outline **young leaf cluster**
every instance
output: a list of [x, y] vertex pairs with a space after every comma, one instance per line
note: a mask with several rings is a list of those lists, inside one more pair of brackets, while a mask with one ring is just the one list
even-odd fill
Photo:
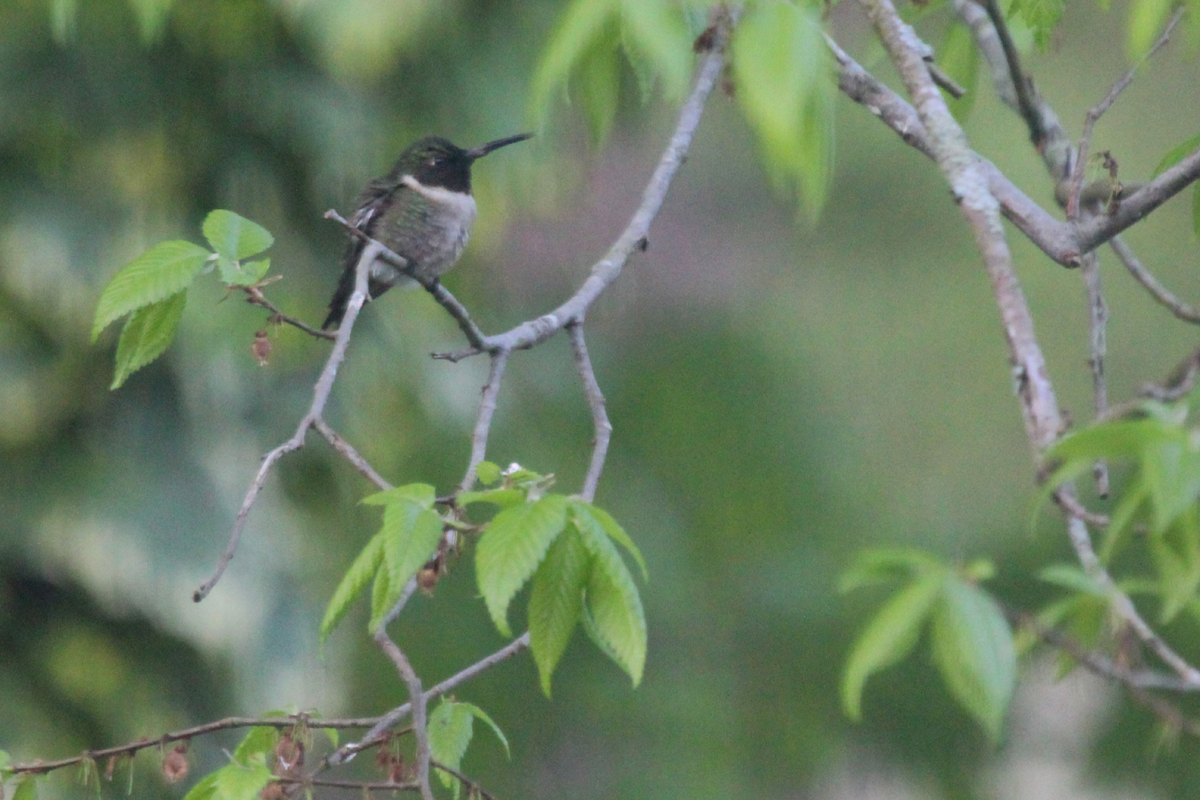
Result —
[[[430, 715], [427, 726], [427, 739], [432, 760], [453, 770], [459, 771], [462, 759], [472, 739], [474, 719], [478, 719], [489, 726], [503, 746], [507, 755], [511, 755], [506, 737], [489, 715], [474, 704], [444, 699]], [[441, 782], [453, 791], [453, 795], [457, 800], [462, 784], [453, 776], [444, 772], [438, 772]]]
[[842, 577], [842, 592], [869, 585], [900, 582], [900, 587], [876, 612], [853, 646], [843, 674], [841, 692], [844, 711], [851, 719], [860, 720], [863, 689], [868, 678], [908, 657], [924, 633], [928, 630], [932, 659], [952, 696], [973, 716], [993, 741], [999, 741], [1016, 678], [1016, 653], [1011, 629], [996, 601], [976, 584], [991, 575], [992, 567], [983, 560], [958, 570], [921, 551], [906, 549], [864, 551]]
[[[1200, 428], [1189, 427], [1187, 404], [1166, 405], [1152, 400], [1141, 404], [1141, 417], [1101, 422], [1063, 438], [1047, 454], [1058, 463], [1042, 492], [1043, 503], [1057, 487], [1089, 471], [1098, 460], [1130, 463], [1132, 470], [1116, 499], [1098, 554], [1103, 562], [1110, 563], [1115, 556], [1131, 548], [1146, 547], [1156, 574], [1138, 585], [1144, 591], [1152, 591], [1161, 602], [1160, 620], [1167, 623], [1196, 600], [1200, 585], [1200, 449]], [[1135, 530], [1145, 530], [1146, 537], [1134, 537]]]
[[736, 89], [741, 108], [760, 145], [769, 177], [777, 189], [799, 186], [810, 215], [819, 211], [828, 192], [832, 168], [833, 117], [835, 89], [832, 57], [826, 46], [821, 21], [822, 6], [817, 3], [763, 0], [750, 6], [735, 31], [731, 47]]
[[679, 100], [684, 94], [691, 69], [691, 35], [679, 4], [673, 0], [576, 0], [569, 5], [545, 50], [534, 76], [531, 97], [531, 114], [543, 126], [556, 92], [579, 102], [589, 123], [593, 137], [598, 143], [605, 140], [614, 122], [620, 98], [622, 54], [634, 73], [644, 102], [657, 81], [670, 99]]
[[[646, 627], [641, 601], [633, 578], [616, 546], [626, 549], [646, 576], [643, 557], [622, 527], [606, 511], [577, 498], [543, 492], [547, 481], [531, 472], [520, 470], [508, 472], [495, 488], [459, 495], [460, 505], [487, 503], [500, 508], [478, 541], [475, 563], [479, 589], [495, 625], [504, 635], [512, 635], [507, 616], [510, 603], [525, 584], [532, 583], [528, 606], [530, 644], [544, 692], [549, 696], [552, 675], [577, 625], [638, 684], [642, 675], [646, 652]], [[489, 477], [496, 472], [487, 468], [479, 473]]]
[[201, 230], [213, 251], [182, 240], [161, 242], [118, 271], [104, 289], [98, 302], [92, 333], [93, 343], [108, 325], [123, 317], [127, 317], [118, 342], [114, 378], [111, 388], [116, 389], [134, 372], [151, 362], [164, 352], [174, 338], [186, 301], [186, 291], [200, 273], [215, 266], [223, 282], [229, 287], [250, 286], [260, 283], [269, 268], [269, 259], [245, 260], [261, 253], [273, 244], [273, 237], [265, 228], [230, 211], [214, 210], [205, 219]]
[[433, 509], [435, 490], [431, 485], [418, 483], [398, 487], [366, 497], [363, 503], [383, 506], [383, 521], [380, 529], [359, 554], [333, 594], [320, 626], [320, 640], [322, 644], [367, 584], [371, 582], [371, 618], [368, 627], [372, 632], [400, 597], [407, 583], [436, 552], [444, 527], [442, 518]]

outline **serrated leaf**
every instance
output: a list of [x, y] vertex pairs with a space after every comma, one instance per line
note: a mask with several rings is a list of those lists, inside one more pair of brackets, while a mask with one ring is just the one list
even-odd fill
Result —
[[607, 535], [589, 528], [578, 530], [584, 545], [591, 557], [591, 565], [588, 575], [585, 600], [596, 635], [605, 644], [608, 654], [630, 677], [635, 688], [640, 682], [644, 667], [647, 648], [647, 634], [643, 608], [633, 578], [612, 541]]
[[37, 780], [36, 776], [26, 775], [21, 777], [16, 785], [16, 788], [13, 794], [13, 800], [38, 800]]
[[944, 582], [944, 575], [926, 574], [901, 589], [882, 606], [858, 637], [847, 660], [841, 684], [841, 693], [844, 712], [851, 720], [858, 721], [861, 717], [861, 699], [865, 682], [871, 675], [897, 663], [910, 653], [916, 642]]
[[584, 589], [588, 579], [590, 556], [577, 530], [569, 526], [552, 544], [534, 576], [528, 607], [528, 618], [531, 651], [538, 668], [542, 690], [548, 698], [551, 693], [551, 679], [555, 668], [565, 650], [582, 612]]
[[254, 755], [264, 755], [274, 749], [278, 739], [278, 731], [274, 727], [264, 726], [257, 726], [249, 729], [238, 745], [233, 754], [234, 761], [244, 764], [249, 764]]
[[177, 295], [191, 284], [211, 254], [205, 249], [186, 241], [167, 241], [157, 245], [118, 271], [105, 288], [98, 302], [92, 333], [93, 343], [110, 323], [133, 311]]
[[776, 188], [782, 190], [795, 183], [803, 189], [804, 199], [811, 213], [823, 202], [830, 172], [833, 89], [830, 56], [824, 42], [818, 9], [807, 5], [803, 7], [777, 0], [760, 4], [749, 10], [734, 32], [732, 61], [740, 104], [764, 155], [768, 174]]
[[170, 298], [142, 307], [132, 313], [123, 328], [119, 339], [115, 360], [114, 378], [110, 388], [114, 390], [120, 387], [131, 374], [152, 361], [165, 351], [173, 339], [181, 319], [186, 301], [186, 292], [180, 292]]
[[336, 589], [328, 605], [320, 627], [319, 639], [322, 646], [332, 630], [348, 611], [350, 605], [380, 568], [384, 553], [383, 537], [377, 533], [367, 544], [356, 558]]
[[624, 48], [637, 76], [643, 102], [647, 99], [655, 77], [660, 77], [665, 97], [671, 101], [680, 101], [686, 92], [693, 62], [692, 39], [677, 3], [660, 0], [622, 0], [621, 38]]
[[1200, 453], [1194, 448], [1186, 431], [1180, 427], [1177, 440], [1160, 442], [1157, 447], [1150, 447], [1143, 453], [1141, 476], [1149, 493], [1152, 510], [1152, 531], [1165, 531], [1187, 509], [1193, 506], [1200, 491]]
[[934, 613], [932, 631], [933, 658], [950, 692], [982, 726], [993, 741], [999, 741], [1016, 679], [1016, 655], [1011, 630], [1000, 609], [990, 595], [975, 586], [951, 577], [943, 587]]
[[384, 564], [389, 573], [388, 578], [390, 586], [401, 590], [425, 563], [435, 554], [442, 535], [443, 527], [440, 517], [434, 512], [409, 501], [398, 501], [385, 507], [381, 533], [384, 537]]
[[[471, 740], [473, 731], [473, 715], [463, 704], [452, 701], [442, 701], [430, 715], [427, 726], [428, 742], [431, 759], [456, 771], [460, 769], [461, 760], [467, 749]], [[439, 776], [444, 786], [452, 788], [457, 798], [461, 783], [449, 773], [439, 771]]]
[[1200, 585], [1200, 541], [1197, 530], [1196, 509], [1194, 504], [1187, 513], [1180, 515], [1179, 519], [1167, 530], [1158, 535], [1150, 537], [1149, 547], [1158, 574], [1159, 592], [1162, 602], [1159, 621], [1163, 624], [1169, 623], [1195, 595]]
[[527, 498], [527, 494], [524, 490], [516, 489], [496, 488], [478, 491], [464, 492], [458, 494], [455, 501], [460, 507], [476, 503], [490, 503], [504, 509], [524, 503]]
[[436, 491], [432, 485], [421, 483], [415, 483], [396, 487], [369, 495], [360, 501], [365, 505], [386, 505], [399, 501], [407, 501], [426, 509], [432, 508], [436, 498]]
[[943, 90], [947, 104], [953, 115], [961, 124], [967, 120], [973, 107], [977, 93], [979, 66], [979, 56], [973, 35], [966, 25], [955, 20], [949, 25], [941, 46], [937, 53], [937, 63], [945, 73], [967, 92], [961, 98], [954, 98]]
[[606, 535], [625, 549], [633, 558], [640, 568], [644, 581], [648, 581], [648, 572], [645, 561], [639, 549], [627, 533], [608, 512], [594, 505], [578, 499], [573, 499], [570, 504], [571, 514], [576, 525], [580, 527], [592, 527]]
[[205, 237], [216, 253], [229, 261], [239, 261], [258, 254], [270, 247], [274, 241], [273, 236], [262, 226], [231, 211], [220, 209], [209, 212], [201, 228]]
[[213, 772], [200, 779], [188, 792], [182, 800], [213, 800], [217, 790], [217, 783], [218, 777], [217, 772]]
[[476, 465], [476, 476], [479, 482], [486, 486], [491, 485], [499, 481], [502, 476], [502, 471], [500, 467], [493, 462], [485, 460]]
[[479, 541], [476, 552], [477, 582], [491, 616], [499, 631], [506, 636], [512, 635], [506, 617], [508, 607], [513, 597], [536, 570], [553, 540], [561, 533], [566, 523], [566, 498], [559, 495], [547, 495], [537, 501], [502, 510], [493, 519]]
[[535, 72], [530, 93], [530, 114], [538, 123], [538, 127], [542, 127], [549, 111], [552, 95], [559, 89], [565, 89], [571, 76], [598, 40], [613, 23], [619, 8], [619, 0], [578, 0], [568, 4], [561, 21], [552, 35]]

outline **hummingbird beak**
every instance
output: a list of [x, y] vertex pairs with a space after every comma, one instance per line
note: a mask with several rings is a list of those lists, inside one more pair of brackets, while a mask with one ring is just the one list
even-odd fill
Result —
[[535, 135], [531, 133], [524, 133], [492, 141], [466, 151], [467, 158], [474, 160], [484, 156], [497, 149], [505, 146], [532, 138]]

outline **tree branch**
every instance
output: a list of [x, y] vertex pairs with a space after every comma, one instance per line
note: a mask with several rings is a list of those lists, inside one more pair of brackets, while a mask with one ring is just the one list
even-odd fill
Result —
[[593, 453], [580, 496], [588, 502], [592, 502], [605, 461], [612, 430], [612, 426], [607, 416], [605, 399], [595, 376], [586, 345], [582, 322], [568, 327], [576, 364], [593, 419], [594, 432]]
[[1137, 282], [1143, 286], [1161, 304], [1171, 311], [1174, 316], [1186, 322], [1200, 323], [1200, 310], [1178, 298], [1161, 284], [1141, 262], [1119, 236], [1115, 236], [1107, 243]]
[[693, 90], [681, 110], [675, 131], [643, 193], [641, 202], [626, 227], [605, 255], [592, 266], [590, 274], [573, 296], [549, 313], [521, 324], [503, 333], [485, 338], [482, 346], [472, 345], [472, 349], [435, 355], [453, 362], [484, 352], [493, 353], [530, 348], [547, 340], [569, 325], [581, 321], [588, 309], [619, 275], [631, 254], [646, 250], [649, 228], [661, 207], [674, 176], [684, 161], [707, 100], [725, 63], [725, 53], [737, 10], [730, 10], [717, 28], [712, 47], [702, 63]]
[[356, 266], [355, 289], [348, 302], [346, 315], [336, 335], [334, 347], [315, 386], [313, 402], [291, 438], [267, 454], [249, 488], [236, 517], [227, 547], [219, 559], [213, 575], [193, 593], [193, 602], [200, 602], [208, 595], [221, 577], [236, 550], [249, 513], [263, 486], [270, 470], [283, 455], [303, 447], [307, 431], [322, 415], [339, 368], [344, 359], [354, 322], [367, 297], [367, 276], [370, 265], [381, 252], [382, 245], [372, 242], [365, 247]]

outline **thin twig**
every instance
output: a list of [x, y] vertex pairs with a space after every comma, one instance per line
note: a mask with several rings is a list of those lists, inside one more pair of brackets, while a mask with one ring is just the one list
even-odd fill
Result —
[[589, 502], [593, 500], [601, 473], [603, 469], [612, 430], [612, 426], [607, 416], [605, 399], [594, 372], [587, 349], [582, 322], [567, 327], [575, 357], [575, 361], [592, 415], [594, 430], [593, 452], [588, 471], [584, 481], [580, 497]]
[[415, 742], [416, 772], [416, 783], [424, 800], [434, 800], [429, 782], [430, 754], [427, 728], [426, 699], [420, 679], [401, 649], [387, 634], [387, 625], [400, 611], [415, 587], [415, 578], [410, 580], [400, 599], [378, 627], [374, 635], [375, 642], [393, 663], [408, 690], [412, 709], [413, 731]]
[[693, 90], [681, 110], [675, 131], [651, 178], [643, 191], [642, 200], [626, 227], [605, 255], [592, 266], [589, 276], [571, 297], [550, 313], [523, 323], [503, 333], [486, 338], [483, 346], [474, 345], [469, 349], [434, 356], [454, 362], [484, 352], [492, 353], [530, 348], [552, 337], [568, 325], [581, 320], [590, 306], [620, 274], [630, 256], [645, 249], [650, 226], [659, 212], [673, 178], [684, 161], [707, 100], [724, 66], [726, 49], [731, 30], [739, 11], [728, 9], [717, 29], [712, 47], [702, 63]]
[[1136, 256], [1119, 236], [1115, 236], [1107, 242], [1131, 274], [1157, 301], [1171, 311], [1174, 316], [1186, 322], [1200, 323], [1200, 310], [1178, 298], [1161, 284]]
[[1075, 219], [1079, 212], [1079, 200], [1083, 185], [1087, 158], [1096, 122], [1110, 108], [1117, 98], [1128, 86], [1141, 66], [1169, 41], [1171, 33], [1182, 17], [1186, 8], [1180, 5], [1169, 20], [1160, 36], [1148, 51], [1120, 78], [1115, 82], [1105, 97], [1085, 115], [1083, 130], [1077, 148], [1077, 155], [1070, 178], [1069, 198], [1066, 211], [1069, 219]]
[[357, 790], [369, 798], [369, 791], [416, 791], [420, 788], [418, 782], [414, 781], [399, 782], [381, 781], [362, 781], [307, 778], [294, 778], [275, 776], [270, 779], [275, 782], [292, 786], [316, 786]]
[[1024, 73], [1020, 66], [1019, 55], [1007, 27], [997, 0], [984, 0], [984, 7], [998, 35], [1008, 67], [1008, 73], [1014, 90], [1018, 108], [1027, 125], [1031, 142], [1040, 147], [1045, 135], [1042, 118], [1032, 88], [1031, 80]]
[[382, 246], [377, 243], [369, 243], [364, 249], [356, 266], [355, 289], [348, 302], [346, 315], [336, 335], [334, 347], [314, 388], [314, 400], [291, 438], [267, 454], [249, 488], [236, 517], [227, 547], [219, 559], [213, 575], [193, 593], [193, 600], [198, 603], [205, 598], [220, 579], [236, 550], [249, 513], [263, 486], [270, 470], [283, 455], [303, 447], [307, 431], [322, 415], [339, 368], [345, 356], [354, 322], [367, 296], [367, 279], [369, 266], [379, 254]]
[[[424, 700], [426, 704], [468, 681], [499, 663], [526, 649], [529, 645], [530, 635], [526, 632], [511, 643], [424, 692]], [[375, 745], [386, 736], [388, 732], [408, 716], [412, 708], [412, 703], [408, 702], [383, 715], [359, 741], [344, 745], [325, 759], [328, 766], [337, 766], [350, 760], [358, 753]]]
[[317, 329], [299, 320], [284, 313], [265, 297], [260, 287], [256, 286], [248, 286], [243, 288], [247, 295], [247, 302], [271, 311], [275, 320], [289, 324], [312, 336], [329, 340], [335, 340], [336, 336], [335, 332]]
[[[1093, 381], [1094, 412], [1097, 417], [1101, 416], [1107, 411], [1108, 397], [1105, 370], [1106, 346], [1106, 328], [1109, 314], [1102, 288], [1098, 256], [1093, 252], [1082, 257], [1081, 272], [1086, 289], [1089, 313], [1090, 347], [1089, 363]], [[1106, 461], [1098, 460], [1092, 469], [1098, 495], [1104, 499], [1109, 493], [1109, 479]]]
[[439, 762], [431, 760], [431, 765], [437, 769], [457, 779], [469, 791], [474, 790], [486, 800], [496, 800], [495, 796], [491, 794], [482, 788], [479, 783], [467, 777], [461, 773]]
[[382, 490], [388, 490], [394, 487], [384, 479], [354, 447], [329, 426], [322, 416], [313, 421], [313, 427], [345, 458], [366, 478]]
[[1177, 365], [1162, 384], [1147, 384], [1141, 387], [1137, 398], [1110, 407], [1101, 421], [1121, 418], [1139, 411], [1145, 399], [1151, 399], [1166, 403], [1177, 401], [1192, 391], [1200, 374], [1200, 348], [1190, 354]]
[[345, 729], [368, 728], [378, 723], [380, 717], [366, 718], [326, 719], [313, 718], [305, 714], [261, 718], [249, 717], [229, 717], [170, 732], [151, 740], [144, 739], [112, 747], [86, 751], [78, 756], [51, 761], [42, 761], [11, 765], [9, 769], [15, 773], [43, 774], [90, 760], [94, 761], [115, 756], [132, 755], [142, 750], [189, 739], [223, 730], [234, 730], [253, 727], [273, 727], [279, 729], [291, 728], [296, 726], [320, 729]]
[[491, 422], [497, 406], [497, 398], [509, 355], [509, 350], [498, 350], [491, 355], [491, 367], [487, 381], [482, 392], [478, 415], [472, 437], [472, 447], [468, 467], [460, 486], [460, 491], [467, 492], [474, 486], [477, 466], [485, 458]]

